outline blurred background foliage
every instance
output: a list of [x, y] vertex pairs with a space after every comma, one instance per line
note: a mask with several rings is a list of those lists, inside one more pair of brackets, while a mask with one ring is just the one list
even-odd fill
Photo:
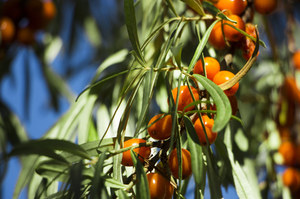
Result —
[[[61, 190], [76, 190], [85, 179], [94, 186], [93, 172], [103, 169], [106, 171], [112, 168], [112, 158], [108, 158], [106, 167], [100, 165], [101, 155], [94, 170], [85, 169], [83, 158], [98, 155], [95, 151], [102, 136], [108, 131], [103, 143], [112, 149], [113, 140], [120, 132], [120, 121], [125, 123], [124, 134], [128, 137], [145, 135], [145, 126], [150, 117], [160, 112], [169, 112], [168, 99], [168, 82], [173, 89], [176, 85], [179, 74], [175, 72], [168, 75], [161, 73], [153, 90], [153, 98], [146, 92], [154, 74], [152, 70], [143, 77], [142, 83], [135, 80], [142, 77], [141, 70], [133, 70], [141, 65], [132, 49], [125, 22], [123, 0], [63, 0], [53, 0], [56, 9], [56, 15], [44, 29], [37, 30], [34, 35], [34, 42], [28, 45], [15, 40], [9, 44], [1, 44], [0, 77], [0, 122], [1, 162], [0, 166], [1, 182], [5, 179], [9, 160], [5, 157], [10, 152], [20, 153], [21, 172], [15, 188], [14, 196], [16, 199], [23, 189], [27, 187], [27, 193], [29, 198], [55, 194], [58, 186]], [[282, 185], [281, 174], [285, 167], [281, 165], [282, 159], [277, 152], [282, 140], [278, 126], [278, 108], [282, 99], [282, 85], [287, 74], [294, 74], [299, 83], [299, 72], [295, 70], [291, 61], [292, 54], [300, 47], [300, 24], [300, 1], [280, 1], [275, 12], [266, 16], [255, 13], [253, 23], [258, 25], [260, 37], [266, 44], [267, 48], [260, 47], [260, 53], [256, 63], [240, 83], [240, 88], [237, 94], [239, 111], [237, 115], [242, 121], [242, 125], [234, 120], [230, 120], [230, 127], [221, 132], [217, 142], [212, 147], [218, 163], [219, 173], [224, 197], [237, 197], [236, 190], [232, 188], [235, 179], [229, 171], [240, 168], [228, 163], [219, 152], [224, 149], [223, 141], [227, 139], [232, 140], [227, 146], [231, 146], [234, 155], [247, 177], [255, 198], [292, 198], [288, 190]], [[175, 16], [170, 8], [173, 2], [177, 14], [193, 17], [198, 16], [181, 1], [151, 1], [135, 1], [135, 14], [137, 33], [146, 63], [146, 67], [157, 64], [162, 54], [167, 53], [162, 58], [166, 64], [172, 53], [164, 51], [164, 46], [176, 24], [170, 23], [164, 26], [147, 46], [143, 45], [158, 25]], [[206, 24], [193, 22], [184, 24], [184, 31], [180, 32], [180, 41], [172, 47], [182, 47], [182, 62], [186, 67], [192, 58], [199, 43], [199, 35], [203, 36], [206, 30]], [[40, 156], [54, 156], [55, 160], [61, 158], [52, 153], [38, 150], [46, 147], [39, 143], [31, 143], [33, 147], [26, 153], [23, 143], [33, 139], [47, 138], [68, 140], [82, 146], [85, 152], [75, 146], [62, 143], [67, 148], [61, 148], [47, 143], [51, 149], [64, 151], [61, 156], [74, 164], [64, 165]], [[54, 114], [57, 120], [49, 129], [41, 128], [32, 110], [36, 110], [38, 117], [48, 114]], [[226, 67], [225, 57], [228, 51], [217, 51], [208, 45], [202, 53], [218, 58], [223, 67]], [[240, 51], [234, 53], [232, 70], [236, 72], [246, 63]], [[299, 127], [299, 110], [295, 106], [296, 118], [291, 129], [296, 138]], [[111, 178], [106, 185], [114, 190], [123, 189], [124, 185]], [[56, 181], [56, 174], [68, 169], [70, 173], [58, 179], [67, 183], [64, 187]], [[17, 23], [20, 28], [30, 22], [26, 18]], [[195, 183], [187, 181], [188, 190], [193, 190]], [[38, 98], [43, 98], [42, 106], [36, 107]], [[232, 138], [225, 138], [226, 132], [231, 132]], [[193, 192], [187, 192], [186, 198], [193, 197]], [[33, 132], [28, 131], [28, 123], [36, 127], [30, 128]], [[36, 132], [37, 127], [45, 132]], [[211, 194], [206, 190], [205, 198]], [[113, 116], [111, 127], [107, 128]], [[70, 153], [69, 149], [74, 147], [74, 151]], [[1, 7], [7, 2], [2, 0]], [[151, 102], [145, 102], [150, 96]], [[102, 193], [104, 198], [108, 193]], [[57, 167], [56, 171], [50, 170]], [[99, 185], [103, 191], [103, 185]]]

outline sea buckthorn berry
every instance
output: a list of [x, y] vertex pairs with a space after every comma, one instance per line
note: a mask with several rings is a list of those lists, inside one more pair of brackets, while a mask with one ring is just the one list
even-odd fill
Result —
[[244, 31], [245, 29], [245, 24], [242, 19], [237, 15], [233, 15], [233, 14], [228, 16], [231, 20], [235, 21], [238, 23], [234, 23], [230, 21], [226, 20], [225, 19], [223, 23], [226, 23], [223, 27], [225, 37], [228, 41], [235, 42], [236, 42], [242, 39], [243, 35], [238, 31], [236, 30], [232, 27], [226, 24], [229, 24], [235, 27]]
[[[191, 156], [189, 151], [185, 149], [183, 149], [181, 150], [182, 170], [182, 179], [184, 179], [188, 177], [192, 174], [191, 160]], [[170, 154], [168, 163], [172, 174], [175, 178], [179, 179], [179, 164], [177, 154], [177, 150], [175, 147]]]
[[[214, 143], [217, 137], [217, 133], [216, 132], [212, 132], [212, 128], [214, 123], [214, 120], [209, 118], [207, 115], [203, 115], [202, 117], [205, 129], [209, 143], [210, 144]], [[207, 143], [205, 133], [200, 120], [199, 118], [195, 121], [194, 126], [195, 130], [198, 136], [200, 144], [202, 145], [206, 145]]]
[[23, 44], [28, 45], [32, 45], [35, 41], [35, 33], [33, 29], [32, 31], [32, 29], [28, 27], [24, 27], [24, 28], [19, 29], [17, 33], [17, 41]]
[[300, 91], [297, 84], [295, 77], [291, 76], [286, 76], [284, 81], [282, 91], [283, 89], [283, 93], [287, 98], [287, 99], [295, 102], [299, 104], [300, 104]]
[[163, 117], [163, 114], [158, 114], [151, 118], [151, 119], [148, 124], [152, 126], [148, 127], [148, 132], [151, 137], [158, 140], [162, 140], [166, 139], [170, 137], [172, 132], [172, 117], [171, 115], [167, 115]]
[[147, 178], [150, 194], [150, 198], [153, 199], [171, 199], [172, 197], [174, 188], [173, 187], [170, 183], [170, 181], [160, 174], [158, 173], [149, 173], [147, 174]]
[[297, 156], [296, 152], [296, 148], [295, 144], [290, 141], [284, 141], [286, 142], [282, 142], [278, 150], [278, 151], [281, 155], [283, 159], [283, 164], [287, 166], [291, 166], [295, 165], [296, 161], [296, 156]]
[[[145, 159], [148, 159], [150, 155], [151, 151], [150, 147], [149, 147], [144, 146], [133, 149], [133, 150], [138, 156], [139, 160], [143, 163]], [[133, 160], [132, 162], [131, 154], [130, 150], [126, 150], [128, 151], [123, 152], [122, 161], [121, 160], [122, 165], [127, 166], [133, 166]], [[142, 139], [130, 139], [124, 142], [124, 147], [122, 148], [127, 148], [127, 147], [139, 145], [141, 143], [146, 143], [146, 141]]]
[[292, 57], [293, 61], [293, 62], [295, 69], [300, 70], [300, 50], [296, 51], [293, 55], [293, 59]]
[[[232, 72], [224, 70], [225, 71], [221, 71], [216, 74], [213, 80], [214, 83], [218, 85], [219, 85], [226, 82], [235, 76], [234, 75]], [[230, 88], [224, 91], [224, 93], [228, 96], [233, 96], [237, 91], [239, 87], [239, 83], [238, 82]]]
[[239, 14], [243, 13], [247, 6], [247, 0], [219, 0], [218, 2], [214, 4], [216, 8], [217, 8], [222, 11], [223, 10], [227, 10], [231, 11], [232, 14], [241, 15]]
[[[213, 80], [214, 75], [220, 71], [220, 65], [218, 61], [215, 58], [211, 57], [205, 57], [204, 59], [206, 74], [208, 79]], [[204, 75], [202, 60], [201, 59], [197, 61], [194, 67], [193, 73], [198, 74]]]
[[277, 6], [277, 0], [254, 0], [254, 4], [255, 10], [261, 14], [269, 14], [275, 10]]
[[6, 17], [2, 17], [0, 20], [0, 24], [1, 38], [1, 44], [2, 42], [5, 43], [9, 43], [13, 40], [15, 33], [15, 26], [13, 22], [10, 18]]
[[[189, 86], [181, 86], [180, 89], [179, 93], [178, 106], [178, 111], [183, 111], [184, 107], [192, 103], [193, 101], [193, 99], [188, 87]], [[197, 89], [191, 86], [190, 88], [191, 88], [193, 95], [195, 100], [199, 100], [199, 95]], [[174, 103], [176, 103], [177, 97], [178, 86], [172, 90], [173, 100], [174, 98]], [[194, 106], [191, 106], [187, 108], [186, 107], [185, 111], [190, 111], [194, 109]]]
[[222, 24], [220, 21], [216, 23], [213, 28], [209, 37], [209, 42], [215, 49], [220, 50], [224, 49], [226, 46], [226, 45], [222, 30]]
[[299, 171], [293, 168], [288, 168], [283, 172], [282, 177], [283, 184], [291, 190], [291, 192], [296, 192], [300, 187], [300, 176]]

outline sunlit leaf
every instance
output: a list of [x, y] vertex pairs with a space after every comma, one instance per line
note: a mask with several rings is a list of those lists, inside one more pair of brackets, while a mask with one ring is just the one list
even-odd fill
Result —
[[202, 85], [208, 92], [211, 96], [213, 100], [216, 105], [217, 114], [214, 122], [213, 131], [216, 132], [222, 130], [229, 121], [232, 113], [231, 108], [231, 106], [227, 96], [225, 94], [220, 88], [220, 87], [213, 82], [204, 76], [197, 74], [192, 75], [195, 77], [197, 81], [199, 81]]

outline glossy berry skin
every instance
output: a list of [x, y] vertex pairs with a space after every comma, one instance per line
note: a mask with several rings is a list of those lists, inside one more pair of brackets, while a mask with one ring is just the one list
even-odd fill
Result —
[[15, 26], [13, 22], [10, 18], [6, 17], [2, 17], [0, 20], [0, 24], [1, 38], [1, 43], [8, 43], [12, 42], [13, 39], [15, 34]]
[[[215, 58], [211, 57], [205, 57], [204, 59], [206, 74], [207, 78], [211, 80], [212, 81], [216, 73], [218, 73], [220, 70], [220, 65], [218, 61]], [[199, 74], [204, 75], [202, 60], [201, 59], [197, 61], [194, 67], [193, 73], [195, 74]]]
[[257, 12], [264, 15], [272, 13], [277, 7], [277, 0], [254, 0], [254, 7]]
[[293, 54], [292, 60], [295, 68], [295, 69], [300, 70], [300, 50], [299, 50], [297, 51]]
[[[221, 71], [216, 74], [213, 80], [214, 83], [218, 85], [219, 85], [226, 82], [235, 76], [234, 75], [232, 72], [224, 70], [225, 71]], [[233, 96], [237, 91], [239, 87], [239, 83], [238, 82], [230, 88], [224, 91], [224, 93], [228, 96]]]
[[[189, 86], [181, 86], [180, 89], [179, 93], [178, 106], [178, 111], [183, 111], [185, 106], [186, 106], [193, 102], [193, 99], [188, 87]], [[199, 95], [197, 89], [191, 86], [190, 88], [191, 88], [194, 98], [196, 101], [199, 100]], [[172, 90], [173, 100], [174, 98], [174, 104], [176, 104], [177, 96], [178, 87], [177, 87]], [[187, 108], [186, 107], [185, 111], [190, 111], [194, 109], [194, 106], [191, 106]]]
[[149, 173], [145, 176], [147, 176], [147, 178], [150, 194], [150, 198], [153, 199], [171, 199], [172, 197], [174, 188], [173, 187], [170, 183], [168, 179], [165, 178], [165, 177], [158, 173]]
[[242, 39], [243, 35], [232, 27], [228, 25], [225, 25], [228, 24], [233, 25], [235, 27], [244, 31], [245, 29], [245, 25], [242, 19], [237, 15], [229, 15], [228, 18], [230, 18], [232, 20], [237, 22], [238, 23], [234, 23], [230, 21], [225, 20], [224, 23], [226, 23], [226, 24], [224, 24], [223, 28], [225, 36], [225, 37], [228, 41], [235, 42], [240, 41]]
[[294, 166], [296, 163], [296, 159], [297, 155], [296, 152], [296, 148], [295, 144], [294, 144], [290, 141], [286, 141], [282, 143], [281, 144], [278, 150], [278, 151], [281, 155], [283, 159], [283, 164], [287, 166]]
[[[151, 151], [150, 147], [142, 146], [144, 147], [139, 147], [132, 150], [138, 155], [139, 160], [143, 163], [145, 159], [148, 159], [150, 155]], [[133, 162], [131, 157], [131, 153], [130, 150], [128, 150], [124, 152], [123, 153], [121, 164], [125, 166], [133, 166]], [[130, 139], [124, 142], [124, 147], [122, 148], [139, 145], [141, 143], [146, 143], [146, 141], [145, 140], [136, 138], [137, 139]]]
[[226, 45], [222, 30], [222, 24], [220, 20], [219, 22], [217, 22], [213, 28], [209, 37], [209, 42], [215, 49], [220, 50], [225, 49]]
[[216, 8], [217, 8], [222, 11], [223, 10], [229, 10], [233, 14], [239, 15], [243, 13], [247, 6], [247, 0], [219, 0], [218, 2], [214, 4]]
[[[163, 114], [158, 114], [151, 118], [151, 119], [148, 124], [148, 126], [151, 125], [148, 129], [148, 132], [151, 137], [158, 140], [162, 140], [166, 139], [170, 137], [172, 132], [172, 117], [171, 115], [167, 115], [163, 117]], [[162, 119], [159, 119], [160, 118]]]
[[[182, 149], [181, 153], [182, 167], [182, 179], [185, 179], [189, 177], [192, 173], [191, 160], [191, 156], [189, 151], [185, 149]], [[177, 154], [177, 150], [175, 147], [170, 154], [168, 162], [169, 166], [170, 169], [172, 174], [175, 178], [179, 179], [179, 164]]]
[[283, 184], [290, 189], [292, 193], [293, 193], [299, 190], [300, 186], [300, 175], [299, 171], [293, 168], [289, 167], [283, 172], [282, 177]]
[[[217, 133], [216, 132], [212, 132], [212, 128], [214, 123], [214, 120], [209, 118], [207, 115], [203, 115], [202, 118], [205, 128], [206, 133], [208, 138], [209, 144], [210, 144], [214, 143], [217, 137]], [[194, 126], [195, 130], [198, 136], [200, 144], [202, 145], [206, 145], [207, 143], [205, 133], [200, 120], [199, 118], [195, 121]]]

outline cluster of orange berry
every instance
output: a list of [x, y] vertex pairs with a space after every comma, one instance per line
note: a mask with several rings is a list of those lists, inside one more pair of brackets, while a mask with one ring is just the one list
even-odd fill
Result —
[[[225, 48], [230, 45], [238, 47], [237, 49], [241, 49], [243, 57], [247, 60], [251, 57], [254, 51], [255, 47], [255, 42], [250, 38], [245, 36], [241, 33], [232, 27], [237, 28], [245, 32], [252, 37], [256, 39], [255, 27], [252, 23], [254, 12], [254, 8], [259, 13], [264, 14], [268, 14], [272, 12], [276, 9], [277, 5], [277, 0], [266, 0], [268, 1], [255, 0], [249, 4], [247, 0], [220, 0], [213, 4], [226, 15], [230, 19], [236, 22], [236, 23], [226, 20], [219, 21], [213, 28], [209, 40], [210, 44], [216, 49], [221, 50]], [[249, 10], [249, 12], [245, 11]]]
[[50, 0], [7, 0], [2, 3], [1, 8], [0, 26], [1, 36], [1, 48], [6, 48], [12, 43], [16, 40], [22, 44], [28, 45], [32, 45], [35, 41], [35, 35], [36, 31], [44, 29], [49, 23], [56, 15], [56, 7], [54, 3]]
[[[277, 124], [280, 134], [281, 140], [281, 144], [278, 151], [281, 156], [283, 160], [283, 165], [287, 167], [282, 176], [282, 180], [284, 185], [289, 188], [293, 196], [300, 196], [300, 173], [299, 169], [300, 165], [300, 145], [297, 141], [297, 134], [295, 131], [294, 125], [296, 122], [296, 105], [300, 103], [300, 91], [297, 86], [296, 79], [292, 76], [286, 76], [283, 85], [281, 98], [279, 103], [279, 107], [277, 119]], [[296, 71], [300, 71], [300, 51], [296, 51], [293, 55], [292, 59], [292, 63]]]

